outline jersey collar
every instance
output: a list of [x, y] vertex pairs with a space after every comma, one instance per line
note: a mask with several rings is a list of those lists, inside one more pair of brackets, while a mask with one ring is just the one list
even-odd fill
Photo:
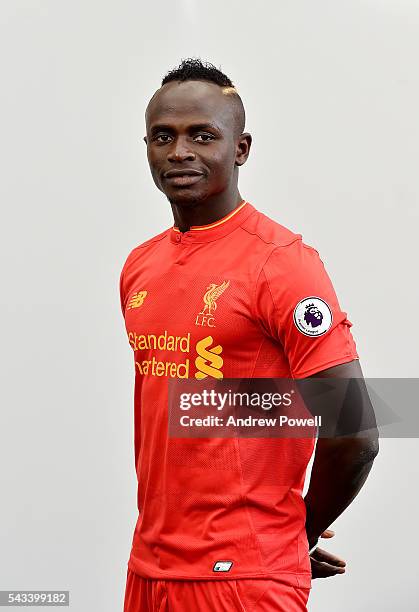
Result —
[[181, 233], [178, 227], [174, 226], [170, 230], [170, 240], [175, 243], [209, 242], [220, 238], [229, 234], [237, 228], [255, 209], [249, 202], [243, 200], [236, 208], [227, 215], [216, 221], [210, 224], [199, 226], [192, 226], [187, 232]]

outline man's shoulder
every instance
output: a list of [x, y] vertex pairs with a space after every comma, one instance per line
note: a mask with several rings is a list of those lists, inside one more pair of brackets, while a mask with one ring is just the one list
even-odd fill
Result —
[[159, 242], [165, 238], [169, 232], [171, 228], [166, 228], [165, 230], [154, 236], [150, 238], [149, 238], [135, 247], [134, 247], [133, 251], [145, 249], [148, 247], [152, 246], [154, 244]]
[[165, 230], [141, 243], [130, 250], [124, 264], [124, 268], [130, 263], [138, 259], [143, 257], [153, 251], [155, 247], [159, 245], [166, 237], [170, 231], [171, 228], [164, 229]]
[[302, 235], [294, 232], [276, 221], [257, 209], [255, 209], [253, 213], [242, 223], [241, 228], [250, 235], [264, 243], [272, 249], [278, 247], [285, 247], [302, 240]]
[[255, 208], [253, 212], [244, 222], [241, 227], [253, 241], [257, 241], [258, 247], [254, 251], [260, 254], [259, 263], [265, 272], [282, 270], [291, 278], [292, 274], [303, 273], [319, 261], [320, 257], [318, 250], [313, 246], [304, 242], [302, 234], [295, 232]]

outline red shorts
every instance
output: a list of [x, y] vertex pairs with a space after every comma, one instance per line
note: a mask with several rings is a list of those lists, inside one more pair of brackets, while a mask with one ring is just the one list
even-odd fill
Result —
[[199, 580], [195, 581], [179, 580], [163, 580], [147, 579], [140, 576], [128, 569], [125, 597], [124, 612], [184, 612], [188, 611], [215, 612], [305, 612], [310, 589], [306, 588], [296, 588], [274, 580], [256, 579], [216, 580]]

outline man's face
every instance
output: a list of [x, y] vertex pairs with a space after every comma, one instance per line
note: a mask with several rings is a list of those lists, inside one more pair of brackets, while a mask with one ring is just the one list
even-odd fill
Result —
[[168, 82], [157, 92], [150, 102], [146, 114], [146, 133], [147, 155], [154, 182], [172, 203], [187, 206], [202, 201], [227, 189], [237, 180], [236, 166], [243, 163], [235, 134], [233, 107], [227, 96], [218, 85], [202, 81]]

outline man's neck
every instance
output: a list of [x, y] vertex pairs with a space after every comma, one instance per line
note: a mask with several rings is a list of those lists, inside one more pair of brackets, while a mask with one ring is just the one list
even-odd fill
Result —
[[190, 227], [207, 225], [213, 223], [226, 216], [244, 201], [237, 189], [233, 195], [223, 193], [198, 203], [185, 206], [175, 203], [171, 203], [175, 226], [182, 232], [188, 231]]

